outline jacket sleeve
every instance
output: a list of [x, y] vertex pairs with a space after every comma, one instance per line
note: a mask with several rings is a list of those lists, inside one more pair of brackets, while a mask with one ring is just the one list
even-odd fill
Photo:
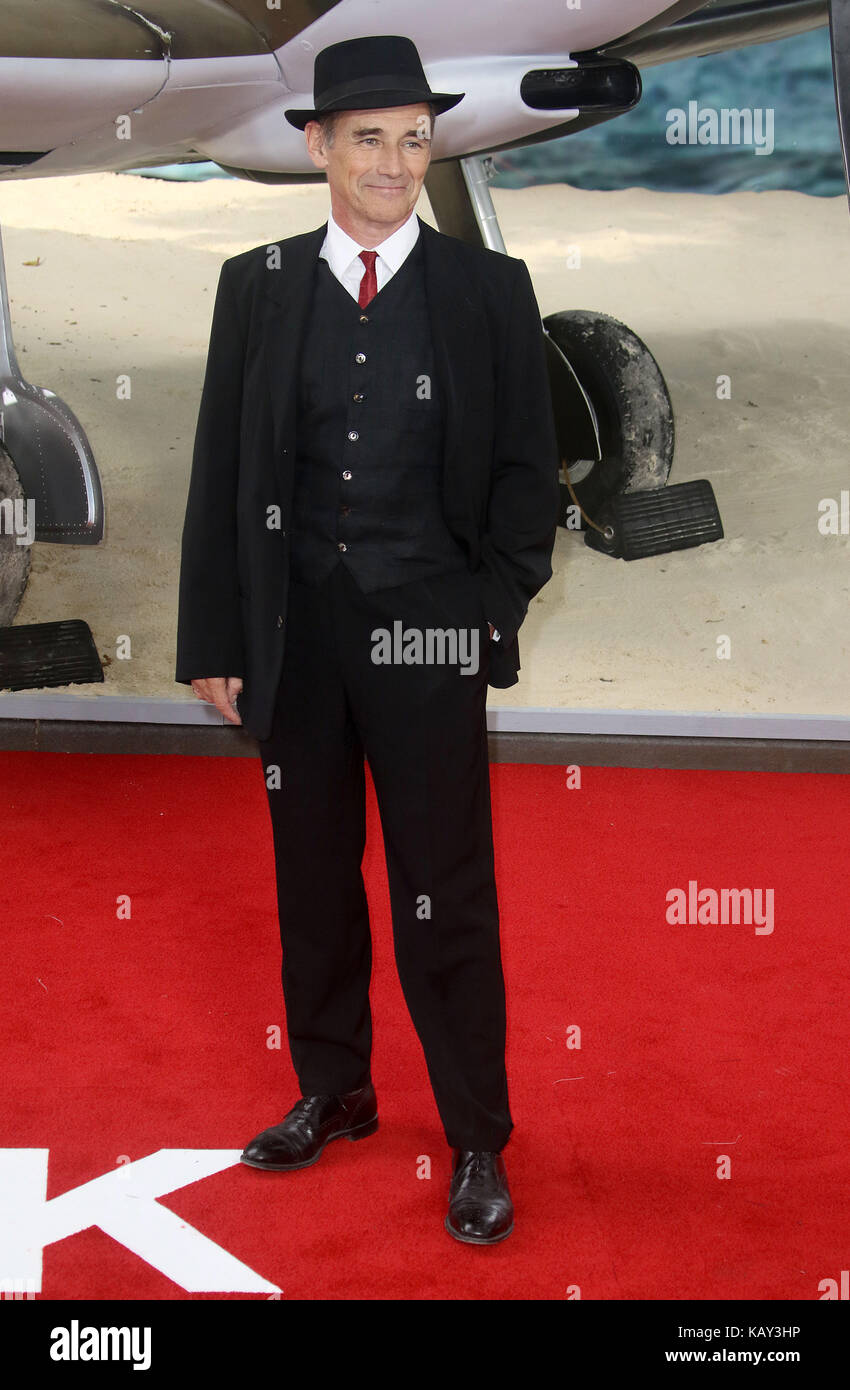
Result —
[[498, 631], [505, 647], [514, 640], [532, 599], [552, 575], [551, 560], [556, 535], [559, 500], [559, 455], [544, 346], [544, 331], [529, 272], [524, 262], [518, 260], [505, 345], [497, 385], [497, 414], [491, 488], [480, 564], [477, 575], [486, 615]]
[[187, 684], [196, 678], [244, 676], [242, 631], [237, 577], [236, 518], [244, 344], [227, 260], [222, 265], [215, 299], [205, 375], [194, 441], [192, 466], [182, 538], [177, 634], [176, 681]]

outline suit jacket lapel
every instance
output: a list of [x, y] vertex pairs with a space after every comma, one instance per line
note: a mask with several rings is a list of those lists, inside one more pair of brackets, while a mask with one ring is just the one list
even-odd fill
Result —
[[[287, 442], [295, 439], [299, 347], [309, 310], [316, 261], [327, 231], [327, 222], [315, 230], [283, 241], [280, 269], [266, 269], [263, 355], [266, 363], [273, 418], [275, 464], [281, 485], [281, 504], [288, 510], [294, 465], [294, 451]], [[457, 467], [460, 430], [471, 367], [469, 352], [476, 307], [469, 297], [469, 284], [450, 238], [445, 238], [419, 218], [423, 247], [427, 295], [438, 378], [445, 406], [444, 495], [452, 511], [453, 485], [459, 475]]]

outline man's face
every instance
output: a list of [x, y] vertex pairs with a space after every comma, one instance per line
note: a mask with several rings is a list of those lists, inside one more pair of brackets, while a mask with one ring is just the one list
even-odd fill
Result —
[[430, 161], [432, 121], [426, 105], [415, 104], [404, 107], [344, 112], [338, 117], [331, 145], [323, 141], [319, 122], [309, 122], [306, 127], [308, 151], [315, 165], [326, 170], [333, 203], [345, 207], [353, 219], [393, 228], [405, 220], [416, 204]]

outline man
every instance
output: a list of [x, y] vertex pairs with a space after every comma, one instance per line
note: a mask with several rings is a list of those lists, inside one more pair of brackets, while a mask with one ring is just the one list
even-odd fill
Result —
[[490, 1245], [513, 1230], [513, 1209], [502, 1152], [512, 1129], [505, 1069], [505, 1001], [494, 872], [485, 704], [487, 685], [512, 686], [519, 668], [517, 633], [531, 600], [550, 576], [558, 505], [558, 457], [539, 313], [524, 262], [441, 235], [413, 213], [428, 168], [434, 119], [464, 95], [431, 92], [416, 47], [406, 37], [376, 36], [336, 43], [316, 56], [313, 110], [287, 112], [329, 183], [331, 215], [318, 230], [234, 256], [222, 265], [197, 430], [182, 549], [177, 678], [258, 739], [265, 774], [275, 853], [288, 1041], [302, 1096], [281, 1122], [256, 1136], [241, 1155], [246, 1164], [282, 1173], [315, 1163], [332, 1138], [364, 1139], [378, 1128], [371, 1074], [371, 938], [361, 863], [365, 840], [364, 756], [369, 762], [382, 818], [398, 971], [453, 1157], [446, 1228], [457, 1240]]

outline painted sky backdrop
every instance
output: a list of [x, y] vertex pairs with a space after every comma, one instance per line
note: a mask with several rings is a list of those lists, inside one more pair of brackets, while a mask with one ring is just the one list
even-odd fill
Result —
[[[560, 180], [582, 188], [609, 190], [638, 185], [660, 191], [728, 192], [790, 189], [820, 196], [835, 196], [844, 192], [844, 178], [827, 26], [782, 40], [647, 68], [642, 71], [643, 94], [637, 106], [625, 114], [582, 133], [495, 156], [495, 186], [519, 187]], [[702, 107], [773, 110], [773, 153], [762, 155], [742, 146], [668, 145], [666, 113], [672, 108], [687, 109], [690, 100]]]

